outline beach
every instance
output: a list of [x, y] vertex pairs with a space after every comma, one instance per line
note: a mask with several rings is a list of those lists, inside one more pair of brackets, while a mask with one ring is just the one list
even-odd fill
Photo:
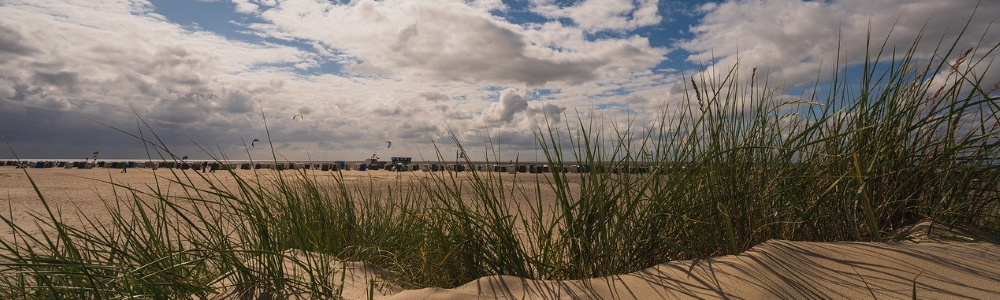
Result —
[[[366, 262], [336, 262], [334, 268], [344, 271], [342, 296], [348, 299], [533, 299], [855, 299], [863, 298], [898, 299], [917, 297], [921, 299], [992, 298], [1000, 294], [1000, 249], [997, 234], [969, 228], [937, 228], [927, 236], [929, 223], [924, 222], [901, 234], [904, 238], [882, 243], [868, 242], [817, 242], [770, 240], [739, 254], [702, 259], [667, 262], [636, 272], [583, 280], [555, 281], [534, 280], [502, 275], [488, 276], [451, 289], [431, 288], [408, 290], [394, 283], [389, 272]], [[153, 190], [158, 186], [164, 191], [179, 191], [176, 185], [156, 176], [196, 175], [195, 171], [136, 169], [123, 173], [116, 169], [50, 169], [27, 169], [49, 204], [62, 214], [65, 222], [72, 226], [85, 225], [84, 218], [100, 221], [109, 215], [103, 199], [114, 199], [115, 188], [107, 182]], [[45, 212], [23, 170], [0, 166], [0, 195], [10, 207], [6, 214], [15, 222], [31, 222], [30, 214]], [[336, 172], [305, 171], [319, 177], [341, 174], [343, 182], [365, 182], [388, 185], [424, 178], [432, 174], [425, 172], [352, 171]], [[221, 187], [234, 184], [233, 176], [227, 172], [203, 173]], [[272, 178], [281, 172], [269, 171], [237, 170], [239, 176]], [[289, 258], [320, 254], [289, 249]], [[293, 263], [286, 266], [288, 276], [303, 276]], [[1, 237], [9, 241], [13, 236], [11, 230], [3, 230]], [[214, 298], [225, 299], [233, 295], [218, 291]], [[209, 185], [205, 180], [191, 180], [203, 189]], [[514, 174], [501, 174], [511, 183]], [[456, 173], [458, 179], [472, 173]], [[309, 299], [308, 294], [295, 295]]]

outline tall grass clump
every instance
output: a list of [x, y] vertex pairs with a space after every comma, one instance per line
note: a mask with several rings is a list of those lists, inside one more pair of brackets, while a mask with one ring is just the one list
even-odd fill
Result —
[[124, 295], [161, 299], [183, 297], [204, 293], [212, 280], [208, 253], [187, 246], [183, 237], [193, 234], [197, 227], [188, 220], [180, 220], [169, 217], [179, 208], [166, 201], [151, 203], [140, 200], [139, 193], [135, 191], [119, 196], [116, 203], [107, 205], [112, 214], [110, 222], [102, 222], [83, 216], [89, 226], [84, 228], [67, 226], [59, 211], [49, 205], [46, 199], [35, 186], [45, 210], [41, 215], [33, 215], [36, 228], [14, 223], [11, 218], [3, 217], [3, 221], [14, 234], [14, 239], [1, 241], [3, 252], [0, 259], [3, 274], [0, 279], [3, 288], [0, 293], [9, 299], [98, 299], [120, 297]]
[[[5, 225], [14, 235], [13, 240], [0, 240], [0, 299], [91, 299], [144, 298], [156, 299], [209, 298], [291, 298], [328, 299], [340, 297], [347, 261], [361, 260], [385, 266], [401, 276], [385, 278], [404, 285], [416, 280], [439, 284], [451, 278], [438, 278], [443, 267], [434, 255], [443, 251], [422, 249], [434, 244], [424, 225], [428, 223], [411, 183], [400, 180], [387, 187], [373, 182], [351, 183], [344, 181], [341, 173], [310, 173], [305, 170], [243, 174], [230, 170], [223, 171], [235, 181], [226, 185], [213, 174], [165, 169], [157, 175], [157, 185], [136, 187], [109, 180], [102, 183], [114, 186], [115, 194], [104, 201], [109, 216], [97, 218], [81, 215], [83, 226], [66, 225], [61, 209], [49, 205], [43, 190], [35, 190], [45, 210], [31, 216], [31, 224], [17, 223], [12, 216], [0, 216]], [[137, 137], [153, 147], [162, 160], [181, 162], [155, 138]], [[373, 289], [388, 282], [371, 282]], [[303, 251], [322, 255], [300, 255]]]
[[[543, 279], [578, 279], [633, 271], [669, 260], [739, 253], [769, 239], [825, 241], [883, 241], [896, 230], [923, 220], [946, 224], [973, 224], [999, 230], [1000, 130], [995, 82], [984, 82], [997, 45], [983, 45], [970, 49], [957, 49], [958, 41], [940, 43], [934, 60], [915, 60], [919, 38], [904, 53], [885, 55], [885, 44], [872, 52], [856, 79], [854, 73], [837, 69], [828, 93], [789, 100], [755, 70], [741, 75], [739, 65], [714, 77], [690, 78], [685, 109], [664, 112], [655, 124], [637, 124], [631, 119], [607, 129], [583, 118], [562, 127], [550, 124], [534, 133], [550, 169], [545, 176], [518, 174], [506, 179], [492, 172], [471, 171], [464, 183], [451, 172], [436, 178], [426, 192], [443, 207], [454, 249], [460, 249], [460, 267], [475, 275], [504, 274]], [[502, 164], [498, 154], [487, 152], [488, 163]], [[542, 190], [554, 191], [555, 199], [543, 199]], [[566, 172], [571, 164], [583, 173]]]
[[[15, 237], [0, 241], [0, 298], [18, 299], [193, 298], [229, 297], [340, 298], [347, 261], [367, 261], [386, 270], [385, 283], [409, 288], [433, 286], [453, 287], [487, 275], [512, 275], [536, 279], [578, 279], [630, 272], [671, 260], [735, 254], [769, 239], [824, 241], [884, 241], [898, 228], [923, 220], [944, 224], [970, 224], [1000, 231], [1000, 125], [995, 83], [985, 81], [997, 44], [960, 50], [958, 41], [940, 44], [933, 60], [914, 59], [921, 38], [900, 55], [876, 46], [858, 74], [837, 69], [826, 93], [790, 100], [755, 69], [742, 73], [739, 65], [720, 73], [691, 78], [681, 110], [662, 111], [651, 125], [633, 116], [608, 123], [580, 118], [538, 128], [534, 135], [548, 171], [508, 174], [487, 170], [434, 172], [425, 180], [399, 178], [390, 183], [346, 180], [342, 172], [293, 171], [241, 173], [226, 169], [233, 182], [224, 185], [213, 174], [160, 170], [156, 186], [134, 187], [108, 180], [117, 193], [105, 201], [109, 219], [83, 218], [87, 226], [71, 226], [63, 221], [63, 210], [49, 206], [43, 191], [35, 189], [44, 208], [29, 224], [17, 223], [10, 214], [0, 218]], [[158, 138], [141, 130], [138, 137], [159, 160], [179, 160]], [[504, 165], [498, 150], [485, 150], [486, 165]], [[296, 266], [306, 274], [294, 273], [288, 266]], [[461, 154], [470, 152], [455, 140]], [[320, 254], [302, 256], [298, 251]]]

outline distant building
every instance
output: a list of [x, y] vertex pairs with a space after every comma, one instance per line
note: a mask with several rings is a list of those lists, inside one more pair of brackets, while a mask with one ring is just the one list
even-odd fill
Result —
[[410, 157], [391, 157], [392, 166], [393, 165], [398, 165], [402, 164], [403, 165], [407, 165], [411, 164], [412, 158]]

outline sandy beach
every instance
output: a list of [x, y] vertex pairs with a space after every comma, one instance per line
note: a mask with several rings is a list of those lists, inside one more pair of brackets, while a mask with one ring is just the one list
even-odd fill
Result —
[[[1000, 297], [1000, 238], [995, 234], [970, 228], [951, 229], [938, 227], [927, 236], [927, 223], [920, 223], [910, 231], [900, 233], [910, 238], [888, 243], [844, 242], [827, 243], [775, 240], [768, 241], [740, 254], [699, 260], [669, 262], [636, 272], [587, 280], [567, 281], [538, 281], [509, 276], [487, 276], [452, 289], [431, 288], [407, 291], [387, 279], [387, 272], [364, 262], [350, 262], [342, 295], [348, 299], [529, 299], [878, 299], [910, 299], [915, 291], [918, 299], [987, 299]], [[112, 199], [116, 190], [107, 181], [134, 187], [160, 188], [166, 191], [178, 189], [164, 179], [156, 180], [156, 176], [172, 176], [170, 170], [130, 169], [124, 174], [118, 169], [53, 169], [27, 169], [48, 202], [62, 212], [68, 224], [83, 224], [80, 215], [97, 220], [107, 215], [102, 199]], [[16, 222], [29, 222], [31, 213], [38, 213], [44, 209], [23, 171], [12, 167], [0, 167], [0, 196], [10, 207], [5, 213]], [[344, 181], [385, 182], [404, 181], [429, 176], [426, 172], [344, 171]], [[233, 177], [227, 172], [205, 173], [221, 185], [233, 184]], [[383, 283], [370, 295], [370, 282]], [[0, 236], [8, 240], [12, 233], [4, 227]], [[253, 176], [253, 171], [241, 170], [240, 176]], [[316, 176], [332, 176], [332, 172], [316, 172]], [[262, 176], [275, 176], [273, 171], [261, 171]], [[291, 255], [315, 255], [291, 250]]]

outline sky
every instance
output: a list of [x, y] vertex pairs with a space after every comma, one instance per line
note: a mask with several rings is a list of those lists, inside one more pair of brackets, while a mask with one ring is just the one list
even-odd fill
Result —
[[[152, 0], [0, 0], [0, 134], [6, 142], [0, 157], [83, 159], [96, 150], [105, 158], [146, 158], [151, 151], [136, 136], [160, 141], [176, 154], [202, 160], [212, 154], [230, 159], [272, 159], [272, 147], [280, 160], [361, 160], [375, 154], [384, 159], [394, 156], [433, 159], [438, 148], [446, 159], [454, 153], [456, 139], [478, 158], [489, 144], [502, 149], [504, 158], [538, 156], [533, 132], [551, 123], [562, 127], [581, 118], [651, 125], [663, 111], [685, 102], [685, 83], [739, 65], [739, 70], [759, 69], [778, 95], [800, 97], [805, 89], [830, 78], [833, 65], [856, 66], [864, 63], [868, 35], [902, 53], [922, 31], [923, 40], [913, 57], [932, 60], [937, 40], [953, 41], [968, 23], [957, 47], [983, 53], [1000, 42], [996, 16], [1000, 16], [1000, 1], [951, 0], [748, 0], [708, 1], [632, 0]], [[995, 67], [986, 72], [987, 80], [1000, 78]]]

